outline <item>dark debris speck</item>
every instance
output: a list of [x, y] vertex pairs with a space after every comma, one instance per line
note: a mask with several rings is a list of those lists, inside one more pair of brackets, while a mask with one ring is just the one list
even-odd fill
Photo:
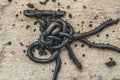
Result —
[[14, 3], [17, 4], [17, 2]]
[[95, 17], [94, 15], [94, 19], [98, 19], [99, 16], [97, 14]]
[[24, 46], [23, 43], [20, 43], [21, 46]]
[[114, 30], [111, 32], [116, 32]]
[[22, 14], [22, 11], [20, 11], [20, 14]]
[[25, 46], [28, 48], [28, 45]]
[[23, 50], [24, 53], [26, 53], [26, 50]]
[[77, 44], [75, 44], [74, 47], [77, 47]]
[[85, 54], [82, 54], [83, 57], [85, 57]]
[[69, 14], [69, 18], [72, 18], [72, 14]]
[[99, 34], [97, 34], [97, 37], [99, 37]]
[[54, 70], [51, 70], [51, 72], [54, 72]]
[[38, 24], [38, 21], [36, 21], [35, 20], [34, 25]]
[[76, 32], [79, 33], [80, 33], [80, 31]]
[[84, 4], [83, 7], [85, 10], [87, 8]]
[[8, 2], [12, 2], [12, 0], [8, 0]]
[[81, 47], [84, 47], [85, 45], [86, 44], [82, 44]]
[[20, 20], [23, 21], [23, 19]]
[[56, 2], [56, 0], [52, 0], [52, 2]]
[[29, 3], [26, 5], [30, 8], [34, 8], [34, 4], [30, 3]]
[[18, 17], [20, 15], [17, 14], [14, 16]]
[[92, 27], [92, 24], [89, 24], [89, 27]]
[[110, 57], [109, 59], [112, 60], [114, 59]]
[[34, 29], [33, 32], [36, 32], [36, 29]]
[[106, 62], [106, 66], [108, 67], [112, 67], [116, 65], [116, 62], [112, 60], [108, 62]]
[[109, 37], [109, 34], [106, 34], [106, 37]]
[[80, 22], [83, 24], [84, 24], [84, 21]]
[[64, 62], [65, 65], [68, 63]]
[[15, 26], [15, 24], [12, 24], [12, 26]]
[[26, 28], [27, 29], [31, 26], [29, 25], [27, 25]]
[[80, 24], [77, 24], [78, 27]]
[[60, 6], [60, 2], [58, 2], [58, 6]]
[[68, 4], [67, 9], [70, 9], [70, 5], [69, 6]]
[[12, 42], [10, 41], [6, 44], [8, 45], [12, 45]]
[[73, 0], [76, 1], [78, 0]]

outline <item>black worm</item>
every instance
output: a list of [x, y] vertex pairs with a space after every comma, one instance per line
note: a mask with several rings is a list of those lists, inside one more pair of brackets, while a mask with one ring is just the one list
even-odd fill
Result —
[[74, 54], [74, 53], [72, 49], [68, 43], [66, 46], [65, 46], [69, 53], [70, 58], [71, 58], [76, 66], [80, 69], [82, 69], [82, 65], [81, 64], [78, 60]]
[[46, 63], [50, 62], [55, 59], [58, 55], [60, 51], [58, 51], [58, 50], [53, 53], [54, 52], [52, 52], [48, 49], [51, 54], [52, 54], [50, 58], [42, 59], [36, 58], [33, 53], [33, 51], [36, 47], [40, 47], [40, 45], [38, 41], [33, 43], [28, 47], [27, 52], [28, 54], [27, 55], [31, 60], [37, 63]]
[[98, 44], [90, 42], [88, 39], [84, 38], [80, 38], [79, 40], [84, 43], [92, 47], [104, 49], [109, 49], [120, 53], [120, 48], [109, 44]]
[[[28, 47], [27, 54], [29, 58], [33, 61], [37, 63], [46, 63], [50, 62], [54, 60], [56, 61], [55, 71], [54, 71], [52, 80], [57, 80], [57, 77], [61, 67], [61, 59], [59, 55], [62, 47], [66, 47], [67, 50], [69, 54], [70, 59], [72, 59], [73, 63], [80, 69], [84, 68], [83, 67], [79, 61], [76, 57], [70, 45], [73, 41], [78, 40], [82, 42], [83, 43], [87, 44], [87, 45], [95, 48], [108, 49], [115, 51], [120, 52], [120, 48], [117, 47], [109, 44], [99, 44], [93, 43], [86, 38], [100, 32], [106, 28], [114, 24], [117, 24], [120, 20], [120, 19], [113, 20], [111, 19], [105, 22], [98, 27], [90, 31], [82, 33], [75, 33], [74, 29], [73, 28], [71, 24], [64, 20], [60, 18], [65, 15], [65, 12], [63, 11], [59, 11], [41, 10], [25, 10], [24, 13], [25, 16], [29, 17], [33, 17], [37, 19], [40, 24], [40, 29], [41, 33], [39, 37], [38, 41], [37, 41], [33, 43]], [[50, 53], [52, 55], [48, 58], [42, 59], [35, 57], [33, 51], [36, 47], [39, 48], [40, 52], [41, 52], [40, 55], [46, 53], [45, 49], [46, 51], [47, 49]]]
[[43, 10], [25, 10], [24, 13], [25, 16], [30, 17], [34, 17], [39, 18], [43, 16], [48, 16], [57, 17], [61, 17], [65, 15], [65, 12], [63, 11], [57, 11]]
[[74, 36], [76, 40], [77, 39], [84, 37], [90, 36], [95, 34], [101, 31], [110, 26], [114, 24], [117, 24], [118, 23], [120, 19], [113, 20], [111, 19], [107, 21], [102, 24], [98, 27], [90, 31], [83, 33], [79, 34], [75, 34]]

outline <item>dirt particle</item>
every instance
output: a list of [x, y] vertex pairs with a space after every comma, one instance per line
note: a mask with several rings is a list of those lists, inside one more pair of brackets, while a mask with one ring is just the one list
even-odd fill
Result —
[[17, 4], [17, 2], [14, 3]]
[[23, 50], [24, 53], [26, 53], [26, 50]]
[[109, 34], [106, 34], [106, 37], [109, 37]]
[[75, 44], [74, 47], [77, 47], [77, 44]]
[[12, 24], [12, 26], [15, 26], [15, 24]]
[[65, 65], [68, 65], [66, 64], [68, 63], [64, 62]]
[[23, 47], [25, 45], [22, 43], [19, 44]]
[[92, 24], [89, 24], [89, 27], [92, 27]]
[[20, 5], [23, 6], [24, 6], [24, 4]]
[[25, 46], [28, 48], [28, 45]]
[[106, 66], [108, 67], [112, 67], [116, 65], [116, 62], [112, 60], [108, 62], [106, 62]]
[[20, 20], [23, 21], [23, 19]]
[[85, 57], [85, 54], [82, 54], [83, 57]]
[[68, 4], [67, 9], [70, 9], [70, 5], [69, 6]]
[[37, 25], [38, 23], [38, 21], [36, 21], [35, 20], [34, 25]]
[[60, 2], [58, 2], [58, 6], [60, 6]]
[[84, 24], [84, 21], [80, 22], [83, 24]]
[[116, 32], [114, 30], [111, 32]]
[[34, 4], [30, 3], [29, 3], [26, 5], [30, 8], [34, 8]]
[[12, 42], [10, 41], [6, 44], [8, 45], [12, 45]]
[[51, 70], [51, 72], [54, 72], [54, 70]]
[[17, 14], [14, 16], [18, 17], [20, 15]]
[[99, 34], [95, 35], [98, 37], [99, 37]]
[[12, 0], [8, 0], [8, 2], [12, 2]]
[[97, 14], [95, 17], [94, 15], [94, 19], [98, 19], [99, 16]]
[[33, 32], [36, 32], [36, 29], [34, 29]]
[[81, 47], [84, 47], [85, 45], [86, 44], [82, 44]]
[[26, 28], [27, 29], [31, 26], [29, 25], [27, 25]]
[[112, 60], [114, 59], [110, 57], [109, 59]]
[[73, 0], [76, 1], [78, 0]]
[[81, 31], [76, 32], [79, 34], [80, 32]]
[[20, 11], [20, 14], [22, 14], [22, 11]]
[[72, 14], [69, 14], [69, 18], [72, 18]]
[[56, 0], [52, 0], [52, 2], [56, 2]]
[[85, 10], [87, 8], [84, 4], [83, 7]]
[[90, 23], [93, 23], [91, 20]]

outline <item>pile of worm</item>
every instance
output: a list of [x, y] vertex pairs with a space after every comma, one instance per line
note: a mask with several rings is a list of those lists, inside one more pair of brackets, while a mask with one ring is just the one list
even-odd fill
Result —
[[[113, 19], [108, 20], [96, 28], [88, 32], [80, 33], [76, 33], [74, 30], [72, 25], [68, 22], [62, 19], [63, 16], [65, 16], [65, 12], [64, 11], [60, 11], [42, 10], [25, 10], [24, 13], [24, 15], [28, 17], [35, 18], [37, 19], [40, 25], [39, 28], [41, 33], [38, 38], [38, 40], [29, 45], [27, 52], [27, 56], [33, 61], [37, 63], [48, 63], [54, 60], [56, 61], [56, 66], [54, 71], [52, 80], [57, 80], [57, 76], [60, 70], [61, 64], [61, 60], [60, 56], [61, 48], [65, 47], [68, 51], [70, 59], [72, 59], [73, 63], [80, 69], [84, 68], [83, 67], [74, 54], [74, 53], [70, 45], [70, 44], [76, 40], [78, 40], [83, 43], [87, 45], [95, 48], [106, 49], [107, 49], [119, 52], [120, 54], [120, 48], [112, 45], [110, 44], [99, 44], [93, 43], [86, 38], [90, 36], [91, 36], [97, 33], [98, 33], [108, 27], [114, 24], [117, 24], [120, 20], [120, 19], [112, 20]], [[39, 54], [42, 55], [46, 54], [47, 53], [46, 50], [52, 55], [48, 58], [41, 59], [34, 56], [33, 51], [33, 50], [37, 48], [39, 50]]]

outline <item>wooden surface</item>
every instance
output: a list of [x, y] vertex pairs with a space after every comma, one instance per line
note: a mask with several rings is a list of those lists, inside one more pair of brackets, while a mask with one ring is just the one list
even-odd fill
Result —
[[[14, 0], [11, 2], [6, 4], [8, 5], [3, 7], [0, 5], [1, 10], [0, 13], [0, 80], [51, 80], [52, 78], [52, 74], [55, 66], [55, 62], [54, 61], [48, 64], [37, 64], [28, 59], [25, 50], [27, 50], [26, 46], [35, 41], [38, 39], [40, 33], [39, 30], [39, 24], [35, 25], [34, 26], [35, 19], [29, 18], [20, 13], [27, 9], [31, 9], [26, 6], [29, 2], [34, 4], [36, 9], [45, 10], [56, 10], [60, 9], [66, 11], [67, 15], [63, 18], [73, 25], [75, 31], [85, 32], [93, 29], [100, 25], [103, 22], [111, 18], [115, 19], [120, 18], [120, 0], [76, 0], [78, 1], [70, 0], [58, 0], [54, 3], [50, 0], [46, 5], [42, 5], [38, 2], [41, 0]], [[74, 52], [78, 59], [82, 64], [83, 66], [83, 70], [81, 71], [77, 68], [69, 58], [67, 50], [63, 48], [60, 55], [62, 59], [62, 66], [60, 72], [58, 76], [58, 80], [120, 80], [120, 54], [116, 52], [109, 50], [102, 50], [93, 48], [89, 48], [86, 44], [84, 47], [80, 47], [84, 44], [78, 41], [76, 41], [70, 45], [72, 47]], [[99, 33], [99, 37], [97, 37], [97, 34], [88, 38], [88, 39], [97, 43], [109, 43], [114, 45], [120, 47], [120, 21], [119, 24], [108, 28], [103, 31]], [[117, 65], [110, 68], [109, 68], [104, 64], [109, 61], [110, 61], [110, 56], [115, 61], [116, 61]], [[72, 14], [72, 19], [69, 18], [68, 14]], [[11, 45], [5, 45], [10, 41], [11, 41]], [[26, 28], [27, 24], [28, 25], [32, 26], [27, 29]], [[70, 9], [67, 9], [68, 4], [70, 7]], [[89, 26], [91, 23], [92, 20], [92, 27]], [[36, 32], [32, 31], [37, 28]], [[85, 57], [81, 56], [85, 53]], [[16, 14], [18, 14], [18, 17], [16, 17]], [[109, 34], [108, 38], [106, 35]], [[22, 42], [23, 46], [20, 45]], [[61, 4], [58, 6], [59, 2]], [[77, 44], [77, 47], [74, 46]], [[84, 22], [84, 24], [81, 23]]]

